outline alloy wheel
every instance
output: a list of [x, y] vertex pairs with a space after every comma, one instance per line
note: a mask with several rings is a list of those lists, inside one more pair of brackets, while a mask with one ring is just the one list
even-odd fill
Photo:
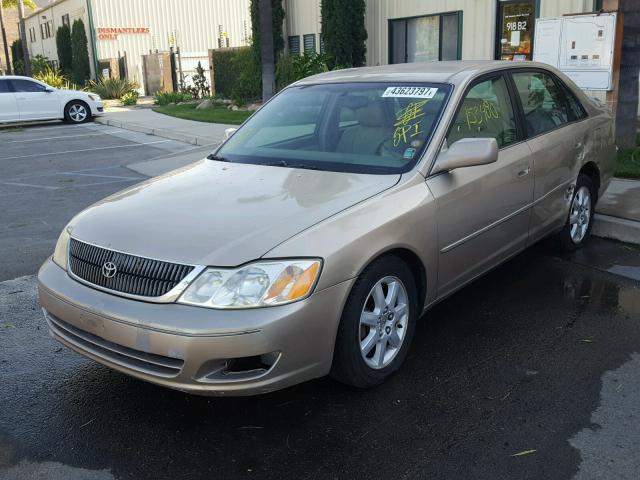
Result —
[[69, 109], [69, 115], [71, 119], [75, 122], [80, 123], [84, 121], [87, 116], [87, 112], [86, 108], [82, 105], [78, 104], [73, 104]]
[[389, 365], [399, 352], [406, 334], [409, 311], [407, 290], [401, 280], [392, 276], [387, 276], [378, 281], [371, 290], [366, 300], [361, 314], [359, 328], [359, 342], [361, 355], [367, 365], [373, 369], [382, 369]]
[[580, 243], [584, 238], [586, 236], [591, 218], [591, 194], [589, 190], [586, 186], [581, 186], [576, 193], [572, 202], [569, 219], [571, 240], [576, 244]]

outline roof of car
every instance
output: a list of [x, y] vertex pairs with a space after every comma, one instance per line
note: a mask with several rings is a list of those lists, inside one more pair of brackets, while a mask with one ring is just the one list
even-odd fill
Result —
[[489, 60], [466, 60], [462, 61], [437, 61], [386, 65], [382, 66], [355, 68], [336, 70], [308, 77], [297, 83], [298, 84], [357, 82], [401, 82], [414, 81], [458, 84], [478, 74], [511, 67], [519, 67], [523, 66], [548, 69], [549, 65], [536, 62], [520, 62]]
[[33, 78], [25, 76], [9, 75], [2, 75], [4, 76], [0, 76], [0, 80], [7, 79], [17, 79], [34, 80]]

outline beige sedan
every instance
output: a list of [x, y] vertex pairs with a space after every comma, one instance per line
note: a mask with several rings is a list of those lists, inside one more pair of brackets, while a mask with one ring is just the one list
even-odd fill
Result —
[[69, 348], [121, 372], [168, 387], [199, 394], [237, 395], [267, 392], [328, 374], [352, 386], [377, 386], [401, 366], [410, 347], [416, 323], [431, 306], [542, 238], [565, 250], [580, 247], [589, 236], [596, 201], [610, 182], [615, 151], [611, 116], [559, 72], [542, 64], [499, 62], [436, 62], [334, 71], [305, 79], [283, 90], [236, 131], [207, 159], [145, 182], [99, 202], [74, 217], [62, 233], [53, 255], [39, 271], [40, 300], [52, 335]]

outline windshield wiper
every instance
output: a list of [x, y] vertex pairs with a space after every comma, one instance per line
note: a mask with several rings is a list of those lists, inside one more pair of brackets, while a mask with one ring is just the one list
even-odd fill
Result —
[[265, 165], [270, 166], [276, 166], [280, 167], [300, 169], [319, 170], [319, 167], [312, 165], [302, 163], [300, 164], [291, 164], [283, 160], [280, 161], [272, 163], [270, 163], [265, 164]]
[[211, 154], [206, 157], [207, 159], [219, 161], [224, 162], [230, 162], [232, 161], [224, 157], [218, 156], [214, 154]]

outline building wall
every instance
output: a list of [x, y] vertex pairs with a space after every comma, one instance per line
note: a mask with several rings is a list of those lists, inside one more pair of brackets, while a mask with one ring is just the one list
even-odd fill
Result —
[[[367, 47], [367, 66], [380, 65], [388, 63], [389, 51], [389, 33], [388, 20], [457, 11], [463, 11], [462, 50], [462, 59], [491, 59], [494, 55], [495, 28], [496, 22], [496, 0], [366, 0], [366, 12], [365, 23], [368, 34]], [[320, 34], [320, 0], [285, 0], [287, 11], [287, 35], [302, 35], [312, 33]], [[540, 0], [540, 10], [539, 15], [544, 17], [557, 16], [570, 13], [580, 13], [594, 10], [594, 0]]]
[[[35, 13], [28, 16], [25, 21], [25, 26], [27, 41], [31, 57], [40, 54], [52, 60], [58, 61], [57, 49], [55, 38], [55, 34], [58, 28], [63, 25], [62, 16], [68, 14], [71, 27], [76, 19], [83, 20], [88, 40], [88, 46], [90, 58], [92, 58], [93, 52], [93, 46], [91, 40], [90, 21], [88, 9], [87, 0], [63, 0], [61, 1], [53, 2]], [[49, 38], [43, 39], [41, 33], [40, 25], [49, 21], [53, 21], [53, 35]], [[36, 38], [34, 42], [31, 41], [29, 32], [31, 28], [35, 29]], [[95, 74], [93, 62], [90, 62], [92, 78]]]
[[[8, 44], [10, 49], [11, 44], [19, 37], [17, 8], [5, 8], [3, 11]], [[6, 72], [6, 62], [4, 46], [2, 39], [2, 35], [0, 33], [0, 72]]]
[[[142, 78], [142, 55], [154, 51], [169, 51], [170, 43], [170, 36], [174, 35], [184, 57], [183, 68], [190, 69], [188, 64], [193, 63], [194, 70], [199, 58], [204, 68], [208, 68], [208, 49], [217, 48], [220, 29], [227, 34], [230, 47], [247, 46], [251, 35], [251, 25], [248, 0], [136, 0], [91, 0], [92, 4], [95, 29], [115, 27], [131, 27], [148, 28], [148, 33], [122, 33], [114, 40], [96, 38], [98, 59], [116, 58], [126, 52], [127, 57], [129, 77], [141, 82]], [[192, 63], [188, 59], [195, 59]]]
[[[96, 76], [93, 53], [95, 44], [97, 60], [115, 59], [126, 54], [130, 79], [142, 82], [142, 55], [157, 51], [169, 51], [171, 37], [175, 39], [185, 59], [184, 69], [194, 69], [200, 58], [204, 68], [208, 68], [207, 53], [209, 48], [217, 48], [220, 31], [225, 33], [224, 42], [228, 41], [231, 47], [248, 45], [251, 33], [249, 0], [58, 0], [26, 19], [27, 40], [31, 55], [42, 54], [53, 60], [58, 60], [54, 33], [62, 24], [62, 16], [69, 13], [71, 24], [77, 18], [82, 18], [86, 28], [90, 52], [92, 77]], [[54, 34], [50, 39], [41, 39], [40, 24], [52, 19]], [[113, 28], [138, 28], [140, 32], [117, 33], [113, 36], [101, 34], [102, 30]], [[36, 42], [30, 42], [28, 31], [32, 26], [36, 31]]]

